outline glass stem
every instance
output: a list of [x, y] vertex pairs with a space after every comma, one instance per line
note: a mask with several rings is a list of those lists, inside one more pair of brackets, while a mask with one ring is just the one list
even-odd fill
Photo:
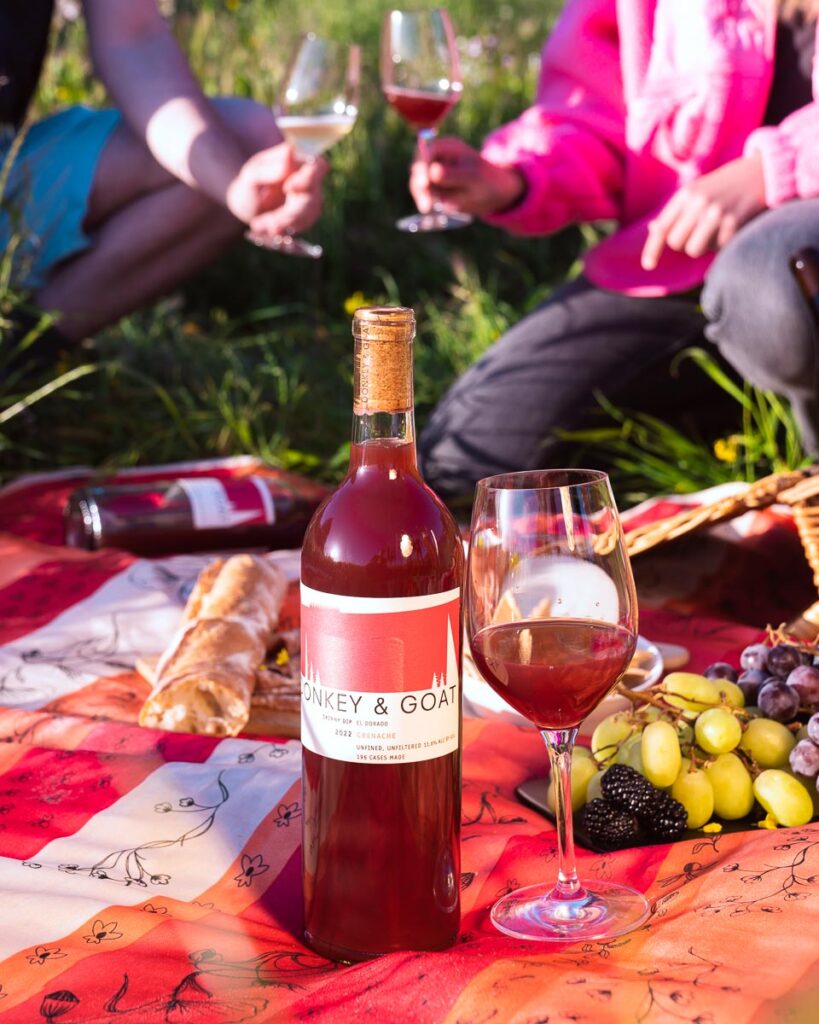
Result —
[[[429, 144], [437, 137], [438, 133], [437, 129], [432, 127], [428, 127], [419, 130], [417, 134], [418, 140], [418, 150], [421, 158], [428, 167], [430, 163], [430, 155]], [[442, 204], [438, 201], [433, 201], [432, 208], [432, 212], [442, 212]]]
[[[316, 157], [301, 152], [296, 148], [294, 147], [295, 155], [306, 164], [310, 165], [316, 163]], [[295, 241], [295, 237], [290, 229], [286, 229], [280, 237], [283, 242], [291, 242]]]
[[558, 880], [551, 896], [556, 899], [575, 900], [585, 896], [576, 872], [571, 801], [571, 775], [572, 751], [577, 733], [577, 728], [562, 730], [541, 730], [547, 746], [551, 767], [551, 776], [555, 781], [555, 809], [558, 851]]

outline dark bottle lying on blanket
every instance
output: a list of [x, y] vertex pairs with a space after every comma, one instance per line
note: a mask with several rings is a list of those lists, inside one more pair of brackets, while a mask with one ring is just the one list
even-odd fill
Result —
[[252, 475], [228, 479], [212, 476], [195, 476], [133, 484], [123, 483], [83, 487], [71, 493], [64, 511], [65, 537], [67, 545], [93, 550], [105, 547], [115, 547], [138, 555], [151, 556], [210, 550], [299, 547], [310, 517], [327, 491], [320, 486], [291, 476]]

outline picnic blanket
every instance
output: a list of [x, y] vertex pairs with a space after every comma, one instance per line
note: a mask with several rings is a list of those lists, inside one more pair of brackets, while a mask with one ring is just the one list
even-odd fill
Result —
[[[553, 877], [556, 861], [554, 828], [513, 796], [516, 785], [545, 771], [545, 750], [534, 730], [484, 719], [465, 721], [461, 881], [463, 921], [458, 943], [447, 952], [394, 954], [356, 966], [340, 966], [316, 956], [302, 943], [300, 873], [300, 744], [270, 737], [215, 739], [142, 729], [134, 723], [148, 686], [132, 669], [136, 656], [159, 651], [173, 633], [186, 593], [208, 556], [179, 556], [147, 562], [116, 551], [84, 553], [59, 546], [58, 509], [77, 477], [60, 474], [0, 489], [0, 705], [0, 1019], [11, 1024], [41, 1021], [236, 1024], [243, 1021], [414, 1022], [421, 1024], [690, 1022], [694, 1024], [799, 1024], [816, 1021], [819, 968], [819, 827], [746, 831], [602, 855], [578, 849], [581, 876], [625, 881], [648, 893], [653, 913], [641, 929], [612, 941], [559, 945], [519, 942], [496, 933], [487, 916], [494, 899], [513, 888]], [[735, 660], [744, 645], [759, 636], [759, 627], [662, 606], [643, 610], [641, 632], [652, 639], [686, 644], [696, 668], [720, 657]], [[291, 583], [284, 619], [296, 623], [298, 552], [278, 554]], [[220, 463], [219, 473], [249, 472], [252, 462]]]

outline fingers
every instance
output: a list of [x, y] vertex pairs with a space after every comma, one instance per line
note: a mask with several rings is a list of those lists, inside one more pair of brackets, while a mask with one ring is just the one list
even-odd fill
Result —
[[430, 211], [434, 202], [429, 175], [429, 168], [426, 163], [416, 160], [411, 166], [409, 188], [418, 209], [422, 214]]
[[479, 172], [479, 163], [477, 159], [471, 159], [467, 162], [447, 163], [437, 160], [431, 163], [428, 168], [428, 175], [431, 186], [450, 190], [467, 189], [474, 183]]
[[481, 157], [477, 150], [457, 138], [449, 137], [433, 140], [426, 148], [426, 157], [418, 148], [414, 165], [423, 164], [427, 165], [430, 184], [434, 187], [446, 189], [464, 189], [473, 184], [481, 169]]
[[284, 182], [284, 190], [285, 194], [292, 192], [306, 192], [319, 190], [329, 168], [328, 162], [323, 158], [318, 158], [314, 161], [309, 161], [304, 163], [291, 173]]
[[702, 211], [696, 205], [689, 203], [680, 209], [677, 216], [667, 232], [665, 240], [666, 247], [678, 252], [683, 252], [690, 236], [697, 226]]
[[446, 136], [433, 139], [425, 144], [426, 156], [430, 163], [437, 161], [444, 163], [477, 162], [479, 155], [478, 151], [457, 137]]
[[[329, 166], [326, 160], [320, 158], [314, 161], [299, 161], [292, 154], [288, 157], [276, 152], [281, 147], [275, 147], [253, 158], [252, 177], [258, 175], [255, 185], [257, 199], [255, 215], [249, 221], [251, 233], [263, 242], [265, 238], [290, 232], [304, 231], [311, 227], [319, 217], [322, 209], [322, 193], [321, 186]], [[290, 170], [282, 182], [272, 185], [267, 183], [267, 172], [276, 171], [289, 164]]]
[[410, 190], [420, 211], [425, 214], [435, 201], [444, 199], [451, 203], [458, 202], [457, 193], [466, 193], [475, 182], [480, 170], [480, 154], [460, 138], [447, 136], [443, 138], [435, 138], [418, 146], [410, 173]]
[[725, 214], [722, 218], [719, 228], [716, 244], [716, 248], [720, 249], [726, 245], [734, 236], [741, 226], [739, 220], [735, 214]]
[[684, 250], [691, 258], [697, 258], [714, 249], [717, 245], [723, 219], [723, 210], [718, 204], [712, 203], [707, 207], [693, 227], [684, 243]]
[[[286, 185], [284, 203], [273, 209], [259, 214], [250, 221], [251, 234], [259, 237], [280, 235], [289, 232], [293, 233], [308, 230], [318, 219], [321, 213], [323, 200], [321, 189], [317, 187], [320, 180], [316, 183], [316, 187], [301, 189], [295, 188], [292, 179]], [[322, 178], [324, 172], [319, 172]]]
[[286, 143], [282, 143], [258, 152], [246, 160], [241, 172], [249, 182], [256, 184], [282, 184], [286, 178], [299, 168], [302, 163], [297, 157], [292, 147]]
[[428, 212], [436, 202], [448, 209], [474, 212], [471, 208], [474, 196], [482, 186], [482, 163], [479, 153], [470, 146], [456, 138], [433, 139], [426, 151], [427, 158], [418, 150], [410, 171], [410, 190], [420, 212]]
[[641, 266], [646, 270], [654, 270], [658, 264], [667, 240], [668, 234], [675, 222], [682, 203], [681, 198], [681, 193], [677, 193], [663, 208], [655, 219], [648, 224], [648, 236], [641, 254]]
[[720, 202], [710, 202], [702, 195], [681, 190], [669, 202], [649, 225], [648, 236], [641, 255], [641, 264], [644, 270], [655, 270], [665, 248], [684, 253], [693, 258], [697, 258], [727, 243], [737, 230], [736, 218], [726, 212]]

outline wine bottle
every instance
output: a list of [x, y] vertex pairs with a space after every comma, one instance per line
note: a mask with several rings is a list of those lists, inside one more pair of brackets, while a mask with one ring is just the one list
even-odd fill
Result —
[[360, 308], [354, 316], [354, 413], [349, 471], [337, 490], [318, 509], [305, 534], [301, 571], [302, 601], [303, 880], [305, 939], [319, 954], [349, 963], [397, 950], [435, 950], [451, 945], [457, 935], [460, 913], [459, 825], [460, 817], [460, 605], [464, 553], [458, 529], [448, 510], [420, 478], [416, 460], [412, 380], [413, 311], [407, 308]]
[[789, 265], [813, 317], [815, 325], [819, 328], [819, 250], [811, 247], [806, 247], [795, 252], [790, 258]]
[[278, 473], [272, 476], [254, 475], [237, 478], [194, 476], [140, 483], [118, 483], [84, 486], [71, 493], [64, 509], [65, 542], [70, 546], [94, 550], [105, 547], [116, 547], [138, 555], [149, 556], [211, 550], [298, 547], [310, 518], [327, 491], [323, 486], [290, 474]]

